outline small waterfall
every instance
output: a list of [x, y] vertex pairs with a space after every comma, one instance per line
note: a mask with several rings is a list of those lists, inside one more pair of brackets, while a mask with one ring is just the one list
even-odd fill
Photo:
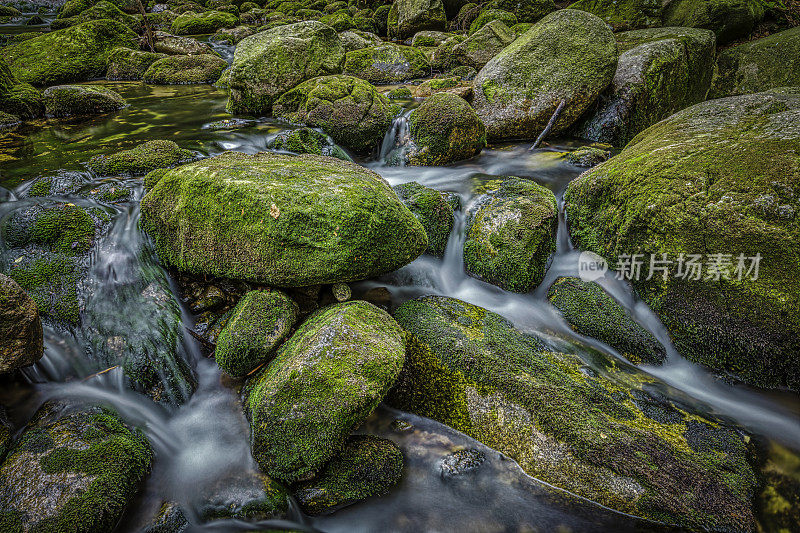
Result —
[[405, 166], [407, 152], [414, 147], [410, 135], [410, 130], [408, 120], [411, 110], [395, 118], [390, 128], [385, 135], [381, 144], [379, 159], [385, 164], [391, 166]]

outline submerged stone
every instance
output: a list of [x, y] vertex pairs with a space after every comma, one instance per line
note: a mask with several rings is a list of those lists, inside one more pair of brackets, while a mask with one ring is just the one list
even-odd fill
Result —
[[[43, 356], [43, 334], [41, 322], [36, 304], [14, 280], [0, 273], [0, 375], [34, 363]], [[3, 452], [0, 448], [0, 459]]]
[[191, 151], [180, 148], [174, 141], [156, 140], [143, 143], [131, 149], [118, 152], [111, 155], [100, 155], [92, 157], [88, 164], [89, 169], [99, 175], [142, 175], [156, 169], [173, 167], [179, 164], [192, 160], [195, 156]]
[[300, 506], [306, 514], [315, 515], [328, 513], [368, 498], [386, 494], [401, 479], [403, 467], [403, 456], [396, 444], [389, 440], [368, 435], [350, 436], [344, 447], [317, 475], [314, 480], [301, 483], [293, 488], [294, 495]]
[[253, 456], [263, 471], [280, 480], [295, 481], [318, 471], [343, 448], [348, 434], [372, 412], [395, 381], [403, 364], [405, 347], [401, 329], [387, 313], [362, 300], [332, 305], [311, 316], [280, 349], [277, 355], [267, 367], [249, 381], [246, 389], [245, 410], [250, 421]]
[[610, 363], [601, 375], [591, 370], [575, 355], [551, 352], [537, 336], [516, 330], [507, 320], [484, 309], [451, 298], [430, 296], [407, 302], [395, 312], [396, 319], [409, 335], [406, 362], [398, 383], [387, 399], [392, 406], [440, 421], [511, 457], [530, 475], [585, 498], [628, 514], [690, 528], [747, 532], [756, 527], [751, 500], [758, 483], [745, 439], [738, 431], [715, 420], [700, 417], [682, 406], [656, 400], [644, 390], [651, 378], [621, 372]]
[[603, 256], [613, 266], [621, 265], [625, 254], [640, 254], [646, 260], [666, 260], [664, 272], [631, 280], [639, 296], [653, 308], [669, 331], [677, 350], [688, 359], [758, 385], [800, 387], [800, 268], [793, 258], [800, 255], [800, 235], [797, 223], [797, 191], [800, 186], [800, 169], [796, 155], [800, 148], [800, 93], [796, 88], [713, 100], [692, 106], [652, 126], [633, 139], [620, 154], [571, 181], [564, 196], [570, 233], [577, 246]]
[[441, 473], [443, 477], [454, 477], [476, 472], [484, 462], [486, 458], [485, 454], [479, 450], [471, 449], [458, 450], [444, 457], [440, 464]]
[[416, 258], [427, 247], [427, 238], [421, 225], [380, 176], [358, 165], [327, 157], [306, 155], [294, 156], [267, 152], [254, 155], [227, 152], [219, 156], [183, 166], [166, 173], [142, 201], [142, 225], [155, 240], [162, 261], [183, 271], [259, 282], [281, 287], [301, 287], [315, 284], [359, 280], [393, 271]]
[[216, 483], [202, 492], [197, 503], [199, 516], [204, 522], [216, 520], [232, 519], [255, 522], [270, 519], [286, 517], [289, 506], [289, 497], [285, 488], [265, 475], [253, 472], [233, 476], [221, 477]]

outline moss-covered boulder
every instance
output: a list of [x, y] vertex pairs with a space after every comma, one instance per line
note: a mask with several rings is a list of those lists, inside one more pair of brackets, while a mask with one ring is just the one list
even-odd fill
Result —
[[286, 151], [298, 154], [312, 154], [332, 157], [346, 161], [352, 161], [352, 158], [326, 134], [307, 127], [304, 127], [278, 134], [267, 142], [266, 147], [269, 149]]
[[338, 32], [345, 31], [351, 29], [356, 28], [356, 25], [348, 10], [341, 10], [334, 13], [323, 16], [319, 18], [319, 22], [328, 25]]
[[251, 427], [251, 444], [254, 457], [263, 471], [277, 479], [295, 481], [316, 472], [342, 449], [348, 434], [372, 412], [395, 381], [403, 365], [405, 348], [402, 330], [386, 312], [364, 301], [353, 301], [330, 306], [310, 317], [281, 348], [269, 366], [251, 379], [247, 386], [245, 408]]
[[20, 83], [15, 77], [6, 63], [4, 59], [0, 58], [0, 111], [4, 112], [12, 116], [12, 121], [18, 121], [21, 119], [30, 119], [39, 117], [44, 114], [44, 107], [41, 93], [31, 85], [26, 83]]
[[381, 39], [375, 35], [364, 32], [346, 31], [339, 34], [345, 52], [376, 46], [382, 44]]
[[388, 14], [387, 29], [389, 39], [404, 40], [423, 30], [429, 30], [444, 31], [446, 23], [446, 16], [442, 0], [395, 0]]
[[580, 496], [628, 514], [695, 529], [745, 532], [756, 528], [751, 501], [759, 481], [749, 462], [750, 456], [746, 440], [735, 428], [697, 415], [688, 407], [650, 396], [646, 391], [652, 379], [640, 374], [623, 372], [610, 363], [599, 373], [574, 354], [550, 352], [536, 335], [519, 331], [499, 315], [455, 299], [430, 296], [404, 303], [394, 316], [409, 335], [405, 366], [397, 385], [386, 399], [397, 408], [438, 420], [511, 457], [530, 475]]
[[486, 126], [489, 139], [518, 138], [534, 138], [541, 133], [560, 103], [564, 102], [564, 107], [552, 129], [553, 134], [563, 131], [575, 122], [612, 80], [617, 65], [617, 47], [613, 35], [607, 25], [594, 15], [581, 11], [565, 9], [549, 14], [487, 63], [474, 79], [474, 107]]
[[778, 87], [800, 86], [800, 26], [773, 34], [767, 37], [739, 45], [723, 51], [717, 59], [717, 70], [709, 96], [714, 98], [759, 92]]
[[160, 168], [170, 168], [193, 159], [194, 155], [191, 151], [180, 148], [174, 141], [156, 140], [143, 143], [131, 149], [122, 151], [109, 155], [100, 155], [92, 157], [88, 164], [89, 169], [99, 175], [143, 175]]
[[516, 39], [516, 34], [500, 20], [493, 20], [483, 26], [464, 41], [454, 45], [452, 49], [453, 62], [457, 64], [471, 67], [477, 70], [481, 69], [497, 54]]
[[416, 47], [436, 47], [438, 46], [450, 37], [450, 34], [439, 31], [427, 30], [416, 32], [412, 39], [411, 46]]
[[[58, 18], [70, 18], [78, 15], [82, 12], [90, 8], [102, 0], [66, 0], [58, 13]], [[136, 0], [107, 0], [112, 4], [124, 12], [130, 14], [135, 14], [139, 13], [138, 4]]]
[[412, 47], [385, 44], [385, 45], [357, 50], [347, 53], [344, 68], [344, 74], [363, 79], [374, 84], [388, 84], [425, 76], [429, 74], [430, 67], [426, 56], [420, 51]]
[[275, 286], [300, 287], [316, 284], [360, 280], [392, 271], [415, 259], [427, 246], [427, 238], [421, 225], [396, 196], [387, 183], [375, 173], [355, 164], [327, 157], [306, 155], [294, 156], [267, 152], [253, 155], [228, 151], [220, 156], [183, 166], [166, 173], [142, 201], [142, 225], [156, 241], [161, 259], [167, 264], [188, 272], [261, 282]]
[[725, 44], [734, 40], [747, 36], [764, 17], [768, 6], [759, 0], [675, 0], [665, 5], [662, 22], [663, 26], [674, 26], [699, 28], [711, 30], [715, 33], [718, 44]]
[[453, 228], [455, 212], [459, 207], [460, 201], [455, 194], [442, 192], [423, 186], [415, 181], [395, 186], [394, 189], [398, 196], [418, 219], [425, 229], [428, 239], [428, 245], [427, 252], [432, 255], [440, 257], [444, 256], [445, 251], [450, 234]]
[[616, 300], [604, 291], [602, 287], [595, 282], [586, 282], [577, 278], [563, 277], [556, 280], [548, 291], [548, 299], [561, 313], [569, 325], [578, 333], [600, 340], [619, 351], [624, 357], [633, 363], [659, 364], [663, 362], [666, 356], [666, 351], [653, 335], [632, 318]]
[[450, 93], [440, 92], [426, 99], [418, 108], [414, 110], [408, 119], [411, 139], [414, 145], [407, 155], [409, 163], [413, 165], [444, 165], [452, 162], [469, 158], [479, 153], [486, 144], [486, 135], [484, 126], [477, 114], [464, 99]]
[[291, 332], [299, 317], [299, 306], [283, 292], [259, 290], [247, 293], [237, 305], [217, 341], [215, 352], [215, 359], [220, 368], [230, 375], [236, 377], [244, 377], [260, 365], [268, 362], [282, 342]]
[[170, 31], [177, 35], [192, 35], [214, 33], [218, 30], [224, 28], [234, 28], [238, 23], [238, 17], [234, 14], [221, 11], [211, 10], [203, 13], [187, 12], [181, 14], [172, 22]]
[[514, 26], [518, 22], [514, 14], [500, 9], [489, 8], [482, 11], [471, 24], [468, 33], [472, 35], [491, 21], [499, 21], [508, 27]]
[[110, 80], [141, 80], [149, 67], [157, 60], [167, 57], [166, 54], [134, 50], [129, 48], [121, 47], [117, 47], [108, 56], [107, 70], [106, 77]]
[[216, 82], [228, 65], [226, 61], [217, 55], [203, 54], [195, 55], [168, 56], [157, 60], [150, 65], [144, 74], [143, 79], [145, 83], [166, 85], [181, 84], [197, 84], [204, 83], [208, 84]]
[[63, 118], [68, 117], [90, 116], [114, 112], [126, 107], [127, 103], [119, 93], [100, 85], [60, 85], [47, 88], [43, 94], [46, 114], [51, 117]]
[[300, 506], [306, 514], [315, 515], [332, 512], [346, 506], [371, 497], [384, 495], [401, 479], [403, 467], [403, 456], [396, 444], [389, 440], [368, 435], [358, 435], [350, 437], [342, 450], [313, 480], [302, 483], [294, 487], [293, 492]]
[[583, 146], [568, 153], [565, 158], [566, 162], [572, 165], [583, 168], [591, 168], [607, 160], [611, 157], [611, 151], [607, 148], [612, 148], [608, 145], [598, 144], [594, 146]]
[[491, 0], [489, 5], [493, 8], [509, 12], [515, 15], [516, 19], [519, 23], [534, 23], [538, 21], [548, 14], [556, 10], [556, 6], [554, 0]]
[[78, 531], [111, 532], [117, 525], [127, 504], [131, 501], [139, 485], [149, 472], [154, 453], [141, 431], [129, 429], [115, 413], [101, 408], [49, 402], [41, 407], [13, 447], [0, 468], [0, 530], [11, 532], [36, 531]]
[[132, 30], [138, 32], [141, 27], [140, 19], [125, 13], [113, 4], [104, 0], [101, 1], [83, 11], [79, 14], [68, 18], [63, 18], [59, 17], [51, 22], [51, 30], [57, 30], [69, 27], [85, 22], [93, 20], [114, 20], [128, 27]]
[[[692, 106], [660, 122], [636, 136], [619, 155], [587, 172], [570, 184], [565, 194], [566, 212], [572, 238], [578, 247], [600, 254], [614, 265], [621, 265], [625, 253], [666, 258], [667, 280], [659, 273], [652, 277], [631, 280], [635, 289], [660, 317], [679, 352], [690, 360], [724, 371], [757, 385], [800, 387], [800, 261], [800, 232], [797, 197], [800, 175], [797, 153], [800, 148], [800, 131], [794, 126], [800, 118], [800, 93], [796, 88], [714, 100]], [[692, 271], [691, 261], [703, 268], [698, 276]]]
[[160, 31], [155, 31], [154, 36], [155, 41], [154, 46], [154, 52], [170, 55], [194, 55], [213, 54], [215, 53], [209, 45], [191, 37], [173, 35]]
[[[0, 274], [0, 374], [12, 371], [33, 364], [43, 356], [43, 334], [41, 322], [36, 304], [15, 281], [7, 276]], [[2, 443], [0, 443], [0, 460], [2, 457]]]
[[368, 82], [351, 76], [338, 75], [319, 77], [306, 81], [279, 97], [273, 105], [273, 116], [293, 122], [320, 128], [338, 143], [357, 152], [368, 152], [377, 146], [390, 126], [398, 108], [392, 104]]
[[579, 0], [569, 6], [570, 9], [581, 10], [591, 13], [601, 18], [612, 27], [614, 31], [625, 31], [662, 26], [663, 11], [665, 3], [660, 0]]
[[705, 100], [714, 71], [715, 39], [713, 31], [689, 28], [654, 28], [620, 33], [616, 35], [621, 54], [613, 81], [597, 110], [584, 123], [579, 125], [577, 133], [580, 137], [622, 147], [637, 134], [653, 124], [686, 107]]
[[229, 80], [230, 95], [227, 109], [233, 113], [245, 113], [256, 114], [269, 112], [274, 101], [282, 94], [306, 80], [319, 76], [341, 73], [345, 54], [344, 48], [335, 30], [319, 22], [308, 21], [277, 27], [243, 39], [236, 47]]
[[47, 86], [85, 80], [103, 75], [106, 70], [108, 54], [115, 48], [121, 46], [136, 48], [137, 35], [129, 28], [119, 22], [108, 20], [96, 20], [49, 33], [3, 48], [4, 57], [15, 77], [20, 81], [39, 86]]
[[555, 249], [558, 212], [555, 196], [551, 191], [532, 181], [518, 178], [491, 180], [485, 186], [487, 191], [474, 202], [467, 213], [466, 239], [464, 243], [464, 265], [468, 274], [509, 291], [526, 292], [537, 286], [543, 280], [548, 259]]
[[430, 66], [432, 70], [445, 71], [457, 66], [457, 65], [453, 56], [453, 50], [455, 46], [464, 41], [467, 37], [463, 35], [453, 35], [438, 46], [430, 55]]

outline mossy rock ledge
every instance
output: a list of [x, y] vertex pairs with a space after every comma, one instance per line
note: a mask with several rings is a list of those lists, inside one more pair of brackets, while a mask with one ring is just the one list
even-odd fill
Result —
[[598, 503], [632, 515], [694, 529], [739, 532], [755, 530], [752, 500], [758, 481], [750, 462], [750, 452], [744, 436], [732, 428], [689, 412], [687, 408], [654, 398], [644, 391], [652, 377], [619, 371], [611, 361], [601, 375], [573, 354], [551, 352], [537, 336], [516, 330], [505, 318], [476, 306], [447, 297], [430, 296], [409, 301], [395, 311], [395, 319], [409, 333], [405, 366], [387, 401], [397, 408], [438, 420], [513, 458], [530, 475]]
[[219, 156], [179, 167], [166, 172], [142, 201], [142, 227], [154, 238], [159, 255], [165, 263], [183, 271], [258, 282], [280, 287], [294, 287], [360, 280], [393, 271], [410, 262], [424, 252], [428, 242], [424, 228], [379, 175], [355, 164], [324, 156], [265, 153], [250, 155], [226, 151]]
[[403, 331], [386, 312], [364, 301], [353, 301], [330, 306], [319, 311], [306, 320], [283, 346], [267, 367], [248, 381], [245, 390], [245, 411], [250, 421], [252, 452], [262, 471], [277, 479], [290, 482], [305, 478], [317, 471], [343, 448], [348, 434], [374, 410], [395, 381], [403, 365], [405, 350]]
[[9, 452], [0, 469], [0, 531], [11, 533], [22, 533], [26, 531], [89, 531], [103, 533], [114, 530], [126, 506], [132, 499], [140, 483], [149, 473], [153, 452], [145, 436], [139, 431], [128, 427], [114, 412], [99, 407], [49, 402], [42, 406]]
[[[800, 225], [798, 194], [800, 179], [800, 89], [792, 88], [707, 101], [683, 110], [641, 132], [619, 154], [570, 182], [564, 197], [570, 234], [579, 248], [595, 252], [616, 266], [624, 254], [667, 255], [667, 279], [660, 273], [648, 280], [645, 275], [632, 282], [639, 295], [660, 316], [679, 352], [688, 359], [759, 386], [800, 388]], [[679, 257], [697, 253], [703, 270], [700, 276], [679, 276]], [[719, 276], [708, 266], [714, 264], [715, 254], [721, 254]], [[755, 265], [751, 257], [760, 257], [758, 272], [748, 270]]]
[[566, 103], [552, 129], [552, 134], [560, 133], [573, 124], [611, 82], [617, 65], [617, 45], [610, 28], [598, 17], [582, 11], [564, 9], [549, 14], [490, 60], [480, 71], [473, 82], [474, 92], [473, 106], [485, 125], [489, 139], [534, 138], [541, 133], [561, 102]]
[[413, 111], [408, 119], [411, 140], [413, 144], [407, 155], [409, 163], [413, 165], [443, 165], [472, 157], [480, 153], [486, 143], [486, 129], [477, 114], [463, 98], [449, 93], [441, 92], [432, 95]]

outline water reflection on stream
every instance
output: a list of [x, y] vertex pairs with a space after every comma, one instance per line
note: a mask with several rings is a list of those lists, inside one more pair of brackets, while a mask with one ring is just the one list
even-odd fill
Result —
[[[295, 512], [295, 527], [325, 531], [664, 531], [661, 527], [589, 503], [528, 477], [512, 460], [439, 423], [381, 407], [359, 431], [389, 437], [401, 447], [407, 460], [404, 479], [390, 494], [312, 521]], [[135, 509], [127, 514], [122, 531], [133, 531], [165, 500], [177, 501], [190, 510], [199, 491], [225, 476], [242, 476], [255, 468], [248, 447], [248, 431], [235, 390], [225, 385], [216, 366], [200, 357], [191, 336], [184, 340], [199, 379], [198, 389], [187, 405], [172, 411], [122, 387], [121, 373], [113, 371], [83, 382], [60, 383], [70, 376], [87, 377], [98, 369], [87, 362], [81, 336], [46, 326], [46, 356], [27, 375], [38, 384], [39, 399], [20, 399], [11, 415], [22, 421], [43, 398], [72, 395], [92, 397], [113, 404], [126, 418], [144, 426], [157, 451], [156, 467]], [[0, 219], [18, 204], [33, 179], [63, 169], [81, 171], [88, 188], [103, 182], [83, 169], [92, 155], [111, 153], [152, 139], [169, 139], [206, 157], [231, 149], [253, 154], [265, 149], [268, 137], [288, 127], [273, 120], [258, 120], [239, 129], [218, 129], [208, 125], [230, 117], [225, 111], [226, 92], [207, 86], [150, 87], [136, 82], [102, 82], [122, 94], [130, 105], [116, 114], [77, 123], [42, 121], [0, 139]], [[356, 283], [355, 294], [380, 286], [390, 288], [395, 305], [422, 294], [446, 294], [490, 309], [512, 320], [518, 327], [548, 335], [556, 345], [564, 338], [586, 348], [584, 355], [588, 364], [596, 350], [617, 358], [616, 351], [597, 341], [575, 335], [545, 298], [546, 289], [557, 276], [577, 274], [577, 255], [560, 220], [557, 250], [544, 283], [530, 294], [513, 294], [466, 276], [462, 265], [463, 214], [459, 214], [444, 259], [425, 256], [383, 279]], [[659, 320], [620, 282], [609, 276], [600, 282], [632, 315], [668, 347], [669, 357], [663, 367], [631, 367], [621, 359], [619, 364], [633, 372], [641, 370], [661, 379], [661, 391], [701, 410], [730, 419], [758, 435], [795, 447], [800, 441], [799, 407], [795, 396], [781, 393], [767, 394], [725, 384], [676, 354]], [[466, 208], [474, 198], [475, 186], [500, 174], [527, 177], [553, 190], [559, 196], [580, 170], [564, 162], [562, 153], [577, 146], [566, 141], [531, 152], [526, 143], [489, 148], [473, 160], [444, 168], [390, 167], [377, 160], [361, 162], [382, 175], [393, 185], [410, 181], [459, 194]], [[138, 210], [97, 204], [115, 217], [98, 247], [104, 257], [94, 256], [96, 284], [118, 287], [121, 282], [114, 268], [96, 268], [103, 260], [119, 266], [138, 256], [143, 237], [137, 227]], [[462, 448], [483, 451], [487, 460], [474, 472], [453, 478], [441, 474], [442, 457]], [[198, 531], [249, 530], [256, 526], [231, 521], [195, 527]], [[136, 196], [142, 195], [139, 180], [133, 179]], [[397, 418], [406, 421], [411, 428], [398, 429]], [[184, 312], [184, 326], [190, 326], [191, 317]], [[98, 291], [113, 299], [114, 290]]]

